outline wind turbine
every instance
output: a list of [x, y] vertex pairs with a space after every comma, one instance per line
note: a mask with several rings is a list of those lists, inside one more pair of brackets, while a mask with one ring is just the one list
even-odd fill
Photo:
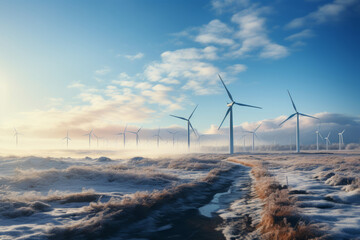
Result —
[[319, 135], [321, 139], [324, 139], [318, 129], [315, 133], [316, 133], [316, 139], [317, 151], [319, 151]]
[[67, 134], [65, 138], [63, 138], [64, 141], [65, 139], [67, 143], [67, 147], [68, 149], [68, 144], [69, 140], [71, 140], [69, 137], [68, 132], [67, 130]]
[[327, 137], [324, 138], [326, 142], [326, 150], [328, 150], [328, 145], [331, 144], [330, 139], [329, 141], [329, 137], [331, 133], [330, 131], [328, 135], [327, 136]]
[[252, 150], [254, 153], [255, 147], [255, 135], [257, 138], [256, 132], [259, 128], [261, 125], [261, 123], [259, 126], [254, 129], [254, 131], [245, 131], [243, 132], [251, 133], [252, 135], [252, 143], [253, 141], [252, 146]]
[[18, 145], [18, 135], [23, 135], [17, 131], [15, 127], [14, 129], [15, 132], [14, 135], [16, 138], [16, 148]]
[[177, 131], [173, 132], [172, 131], [168, 131], [172, 136], [173, 147], [174, 147], [175, 141], [175, 136], [178, 132]]
[[299, 116], [303, 116], [312, 118], [317, 119], [319, 119], [318, 118], [308, 115], [301, 113], [298, 112], [291, 96], [290, 92], [288, 91], [289, 96], [291, 100], [293, 107], [295, 111], [295, 113], [291, 115], [278, 126], [280, 126], [284, 123], [290, 119], [295, 116], [297, 117], [296, 137], [296, 152], [299, 153], [300, 151], [300, 138], [299, 121]]
[[157, 137], [157, 147], [159, 147], [159, 139], [161, 139], [160, 134], [160, 129], [159, 127], [158, 132], [155, 136], [154, 134], [154, 137]]
[[241, 136], [240, 140], [243, 139], [243, 151], [246, 152], [245, 140], [246, 138], [245, 139], [246, 135], [247, 134], [245, 134]]
[[239, 103], [235, 102], [231, 94], [227, 88], [220, 75], [218, 75], [231, 101], [232, 102], [227, 104], [228, 109], [223, 120], [222, 121], [218, 129], [218, 131], [221, 127], [228, 114], [230, 113], [230, 146], [229, 148], [230, 154], [233, 154], [234, 150], [233, 131], [233, 114], [232, 109], [234, 104], [241, 106], [256, 108], [263, 109], [260, 107], [258, 107], [250, 105]]
[[345, 132], [345, 128], [342, 132], [338, 133], [339, 139], [339, 150], [341, 150], [341, 146], [344, 144], [343, 137], [343, 133]]
[[93, 129], [87, 134], [82, 135], [85, 136], [89, 136], [89, 149], [91, 145], [91, 138], [93, 130]]
[[97, 147], [99, 147], [98, 140], [103, 138], [98, 136], [94, 134], [92, 135], [96, 138], [97, 142]]
[[132, 131], [127, 131], [130, 133], [132, 133], [136, 135], [136, 146], [138, 146], [139, 138], [139, 132], [141, 131], [142, 127], [140, 127], [136, 132]]
[[118, 133], [115, 135], [123, 135], [123, 141], [124, 147], [125, 149], [126, 139], [126, 133], [127, 125], [126, 125], [123, 132]]
[[189, 118], [186, 119], [186, 118], [173, 115], [170, 115], [170, 116], [181, 119], [182, 120], [187, 121], [187, 127], [188, 143], [188, 148], [190, 148], [190, 126], [195, 135], [197, 135], [190, 121], [190, 120], [198, 106], [199, 105], [197, 105], [189, 117]]

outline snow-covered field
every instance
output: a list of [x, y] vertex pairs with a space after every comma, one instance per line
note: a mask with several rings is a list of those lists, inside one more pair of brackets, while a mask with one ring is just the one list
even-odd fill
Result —
[[[220, 227], [222, 220], [218, 216], [214, 218], [213, 212], [220, 210], [230, 223], [232, 218], [239, 218], [242, 213], [231, 216], [224, 210], [247, 194], [250, 188], [242, 188], [250, 183], [241, 178], [249, 179], [249, 168], [224, 162], [224, 155], [193, 155], [170, 158], [166, 157], [153, 159], [138, 157], [128, 159], [92, 158], [63, 158], [23, 157], [0, 157], [0, 239], [130, 239], [134, 238], [153, 239], [165, 238], [171, 236], [175, 239], [182, 239], [188, 235], [201, 239], [209, 239], [205, 233], [212, 233], [213, 239], [223, 238], [221, 231], [227, 232], [228, 236], [236, 234], [230, 225]], [[236, 192], [235, 196], [218, 198], [215, 208], [206, 206], [211, 203], [215, 194], [222, 192]], [[206, 210], [207, 215], [198, 210], [202, 207]], [[201, 232], [197, 228], [204, 228]], [[195, 226], [192, 222], [198, 222]]]
[[360, 154], [356, 153], [339, 153], [335, 152], [331, 154], [318, 154], [314, 153], [296, 154], [260, 154], [249, 156], [241, 156], [236, 158], [252, 162], [259, 161], [266, 165], [268, 169], [277, 179], [281, 184], [286, 185], [288, 184], [290, 192], [297, 198], [297, 206], [302, 216], [310, 223], [315, 223], [325, 239], [360, 239]]
[[[256, 227], [260, 220], [262, 203], [253, 192], [253, 178], [250, 174], [251, 168], [225, 161], [228, 155], [213, 154], [192, 154], [183, 156], [151, 158], [136, 157], [123, 159], [102, 157], [98, 158], [71, 158], [17, 157], [13, 156], [0, 158], [0, 239], [185, 239], [262, 239]], [[256, 162], [263, 162], [282, 184], [288, 184], [292, 193], [297, 196], [297, 204], [302, 216], [310, 222], [316, 223], [327, 237], [335, 239], [360, 239], [360, 155], [355, 153], [333, 154], [295, 154], [276, 153], [272, 154], [238, 154], [235, 158]]]

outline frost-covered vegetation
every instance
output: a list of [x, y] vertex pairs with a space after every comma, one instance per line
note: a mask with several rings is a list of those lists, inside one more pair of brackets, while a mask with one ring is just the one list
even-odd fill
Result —
[[[269, 228], [281, 218], [274, 218], [282, 215], [286, 215], [286, 224], [294, 225], [288, 220], [295, 213], [301, 216], [301, 220], [297, 221], [301, 231], [314, 234], [308, 236], [324, 239], [357, 239], [360, 235], [359, 227], [360, 217], [360, 188], [359, 184], [360, 174], [360, 155], [353, 152], [344, 153], [322, 154], [311, 153], [299, 154], [266, 154], [244, 155], [233, 158], [258, 170], [252, 173], [259, 179], [263, 179], [259, 193], [260, 197], [265, 199], [265, 204], [261, 227]], [[270, 239], [276, 237], [272, 234], [280, 233], [280, 230], [273, 229], [273, 231], [268, 231], [264, 236], [271, 235]], [[294, 237], [286, 238], [284, 239], [294, 239]], [[275, 208], [278, 204], [281, 208]], [[291, 231], [285, 231], [289, 235]], [[285, 227], [285, 222], [281, 224]]]

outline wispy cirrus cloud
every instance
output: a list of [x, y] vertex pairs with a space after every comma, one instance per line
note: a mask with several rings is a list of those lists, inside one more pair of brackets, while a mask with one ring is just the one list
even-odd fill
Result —
[[124, 57], [132, 61], [139, 59], [141, 59], [145, 56], [144, 53], [139, 52], [139, 53], [132, 55], [124, 55]]
[[356, 4], [359, 4], [359, 1], [355, 0], [334, 0], [333, 2], [325, 4], [319, 7], [318, 8], [317, 10], [310, 13], [303, 17], [296, 18], [294, 19], [285, 26], [288, 29], [292, 29], [304, 27], [310, 25], [327, 23], [327, 22], [339, 19], [340, 16], [352, 6]]
[[314, 36], [314, 34], [312, 30], [310, 29], [305, 29], [297, 33], [291, 35], [285, 38], [285, 40], [292, 41], [296, 41], [301, 40], [306, 38], [310, 38]]
[[250, 5], [250, 0], [212, 0], [211, 3], [212, 8], [218, 13], [221, 13], [227, 11], [234, 11], [239, 9]]
[[96, 69], [94, 73], [97, 75], [104, 75], [108, 74], [111, 70], [111, 68], [107, 66], [105, 66], [102, 68], [97, 70]]

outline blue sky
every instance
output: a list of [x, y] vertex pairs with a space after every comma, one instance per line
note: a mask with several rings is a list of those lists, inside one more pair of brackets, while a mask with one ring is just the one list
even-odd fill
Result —
[[189, 115], [197, 103], [199, 107], [194, 116], [193, 125], [201, 131], [206, 131], [212, 125], [219, 125], [226, 111], [227, 96], [217, 76], [219, 72], [227, 84], [235, 99], [242, 103], [260, 106], [264, 109], [235, 108], [234, 117], [236, 125], [246, 122], [256, 122], [266, 119], [274, 119], [293, 112], [286, 90], [290, 90], [299, 110], [308, 114], [315, 114], [324, 112], [356, 116], [360, 114], [359, 102], [360, 32], [360, 4], [358, 0], [251, 1], [243, 0], [181, 1], [150, 1], [131, 0], [125, 1], [0, 1], [0, 61], [1, 103], [2, 113], [0, 118], [2, 130], [15, 126], [32, 131], [70, 128], [80, 132], [90, 128], [110, 129], [129, 124], [153, 128], [175, 124], [182, 125], [182, 121], [170, 118], [167, 114]]

